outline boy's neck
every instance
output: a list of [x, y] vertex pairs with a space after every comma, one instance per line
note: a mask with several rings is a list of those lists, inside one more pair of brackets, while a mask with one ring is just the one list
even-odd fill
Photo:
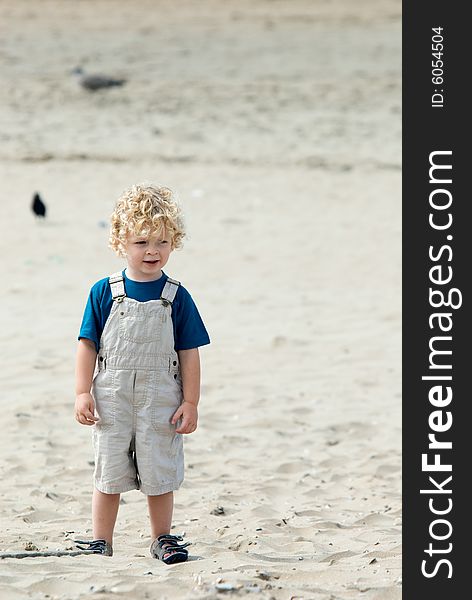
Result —
[[137, 274], [132, 271], [127, 267], [124, 272], [126, 277], [131, 281], [140, 282], [150, 282], [159, 280], [163, 274], [161, 269], [158, 274], [150, 274], [148, 278], [142, 274]]

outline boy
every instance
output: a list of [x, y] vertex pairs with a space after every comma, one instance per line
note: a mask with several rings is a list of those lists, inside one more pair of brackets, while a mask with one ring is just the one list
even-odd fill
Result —
[[182, 434], [192, 433], [197, 427], [197, 408], [200, 390], [200, 367], [198, 347], [211, 342], [191, 295], [176, 281], [168, 277], [162, 270], [173, 250], [180, 247], [185, 234], [180, 210], [168, 188], [142, 184], [134, 186], [124, 192], [118, 200], [111, 218], [110, 247], [127, 260], [127, 269], [97, 282], [91, 289], [80, 332], [76, 364], [76, 390], [75, 417], [80, 424], [92, 426], [95, 455], [94, 490], [92, 504], [93, 542], [80, 542], [93, 552], [111, 556], [113, 533], [121, 492], [139, 488], [147, 497], [152, 536], [151, 555], [168, 564], [185, 561], [189, 554], [180, 536], [170, 535], [173, 507], [173, 491], [181, 487], [184, 471]]

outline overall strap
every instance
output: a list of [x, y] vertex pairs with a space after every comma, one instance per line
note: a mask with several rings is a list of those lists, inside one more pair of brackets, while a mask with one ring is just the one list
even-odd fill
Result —
[[161, 294], [161, 299], [165, 305], [172, 304], [174, 300], [180, 285], [180, 282], [168, 277]]
[[116, 272], [109, 277], [109, 283], [113, 300], [121, 303], [126, 295], [124, 283], [124, 279], [122, 273], [123, 272]]

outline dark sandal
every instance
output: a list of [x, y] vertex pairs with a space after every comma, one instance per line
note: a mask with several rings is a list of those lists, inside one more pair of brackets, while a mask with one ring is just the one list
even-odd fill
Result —
[[113, 552], [112, 545], [104, 540], [102, 538], [98, 540], [88, 541], [78, 540], [74, 540], [78, 549], [94, 554], [101, 554], [107, 556], [112, 556]]
[[181, 562], [185, 562], [188, 558], [188, 552], [186, 548], [188, 546], [192, 543], [178, 544], [177, 542], [183, 541], [183, 537], [177, 535], [165, 534], [156, 538], [151, 545], [150, 550], [151, 556], [154, 558], [158, 558], [166, 564], [171, 564]]

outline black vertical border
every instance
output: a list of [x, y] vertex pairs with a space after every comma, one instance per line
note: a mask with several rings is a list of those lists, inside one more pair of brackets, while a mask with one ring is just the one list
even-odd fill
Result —
[[[471, 30], [465, 12], [467, 3], [431, 1], [426, 2], [412, 1], [403, 3], [403, 307], [403, 595], [406, 600], [453, 600], [467, 596], [468, 576], [471, 569], [469, 536], [472, 528], [467, 514], [472, 510], [468, 481], [470, 469], [472, 435], [470, 413], [471, 396], [467, 375], [472, 372], [470, 290], [472, 247], [472, 199], [469, 180], [472, 174], [471, 129], [470, 102], [467, 96], [471, 69]], [[427, 478], [436, 474], [421, 472], [421, 455], [428, 451], [429, 415], [435, 408], [428, 401], [428, 391], [434, 383], [420, 379], [429, 373], [429, 341], [434, 332], [429, 328], [428, 318], [436, 309], [431, 308], [428, 297], [430, 285], [429, 270], [433, 264], [428, 255], [429, 247], [439, 248], [449, 243], [453, 253], [450, 263], [445, 256], [440, 263], [452, 266], [453, 276], [451, 284], [442, 286], [445, 292], [453, 286], [462, 292], [462, 306], [457, 309], [440, 308], [452, 312], [453, 326], [451, 332], [453, 353], [442, 362], [452, 362], [452, 379], [453, 401], [445, 410], [452, 411], [453, 423], [449, 431], [437, 435], [438, 439], [452, 440], [453, 448], [441, 452], [442, 462], [452, 462], [452, 473], [437, 473], [438, 482], [452, 474], [451, 495], [436, 495], [438, 507], [447, 505], [446, 498], [452, 498], [452, 511], [444, 516], [453, 526], [451, 537], [441, 542], [430, 538], [429, 527], [436, 517], [428, 507], [429, 496], [420, 494], [420, 489], [433, 488]], [[446, 232], [436, 231], [429, 226], [429, 196], [434, 187], [429, 181], [429, 153], [438, 150], [452, 150], [452, 185], [446, 186], [453, 194], [451, 229]], [[442, 27], [444, 38], [444, 83], [435, 86], [432, 81], [432, 27]], [[441, 557], [451, 561], [452, 578], [447, 564], [442, 564], [434, 577], [428, 578], [421, 573], [422, 560], [428, 560], [427, 568], [431, 573]], [[432, 108], [431, 99], [436, 87], [444, 92], [444, 108]], [[451, 542], [451, 552], [429, 556], [424, 552], [431, 542], [435, 548], [445, 550]], [[434, 530], [441, 535], [448, 531], [445, 526]], [[447, 234], [453, 235], [453, 240], [446, 240]]]

